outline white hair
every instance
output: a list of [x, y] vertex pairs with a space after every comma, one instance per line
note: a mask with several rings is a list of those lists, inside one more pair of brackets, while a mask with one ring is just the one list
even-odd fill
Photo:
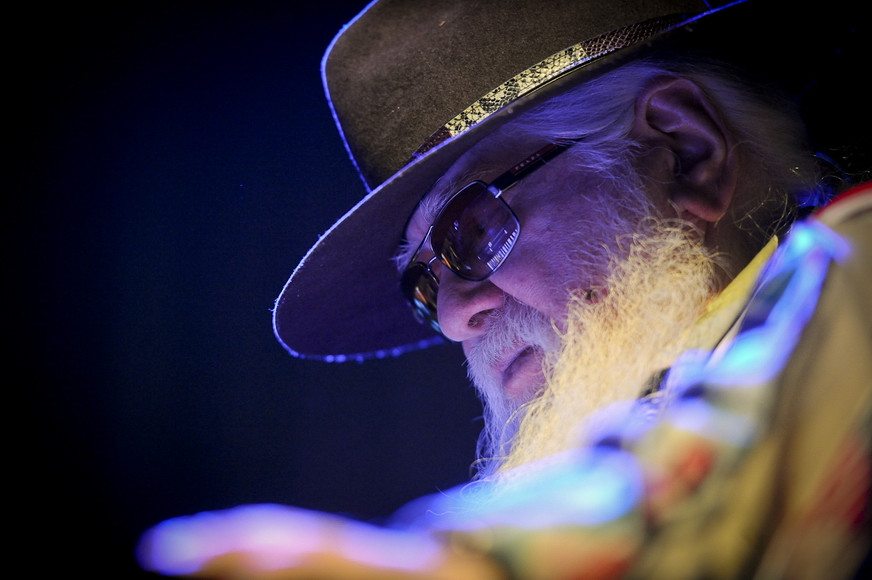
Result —
[[[515, 120], [494, 132], [486, 141], [514, 140], [547, 141], [570, 139], [578, 141], [567, 153], [580, 168], [595, 171], [599, 177], [617, 184], [625, 191], [641, 189], [645, 178], [636, 173], [634, 162], [643, 148], [631, 135], [635, 119], [635, 104], [644, 87], [657, 78], [673, 76], [690, 80], [699, 86], [717, 109], [745, 159], [757, 168], [752, 194], [746, 195], [734, 216], [737, 226], [747, 230], [757, 245], [793, 221], [797, 207], [825, 196], [817, 161], [807, 147], [804, 127], [792, 104], [773, 90], [753, 86], [724, 65], [710, 62], [684, 60], [673, 57], [666, 59], [649, 59], [632, 62], [579, 85], [519, 115]], [[486, 477], [499, 467], [509, 448], [525, 409], [508, 405], [485, 386], [476, 384], [484, 409], [485, 425], [478, 442], [478, 477]], [[426, 198], [422, 208], [432, 213], [451, 191], [447, 183], [438, 183]], [[604, 200], [616, 214], [623, 213], [621, 205], [639, 204], [639, 196]], [[398, 267], [404, 267], [417, 243], [402, 246], [397, 256]]]
[[[807, 204], [809, 199], [826, 199], [816, 158], [807, 147], [804, 126], [789, 100], [772, 90], [754, 87], [721, 63], [670, 60], [641, 60], [623, 66], [569, 90], [523, 114], [487, 139], [572, 139], [578, 142], [567, 153], [579, 167], [595, 171], [600, 175], [634, 191], [645, 177], [635, 174], [633, 161], [642, 147], [630, 136], [634, 121], [636, 100], [643, 88], [654, 79], [666, 76], [685, 77], [697, 84], [717, 108], [745, 157], [760, 168], [754, 191], [736, 218], [737, 223], [744, 221], [749, 232], [760, 243], [792, 221], [798, 206]], [[486, 477], [498, 468], [510, 447], [523, 409], [510, 409], [487, 393], [480, 392], [485, 411], [485, 426], [479, 438], [477, 468], [479, 477]], [[639, 202], [638, 196], [608, 200], [614, 206]]]
[[720, 112], [723, 121], [745, 155], [760, 166], [769, 183], [760, 184], [759, 196], [792, 198], [791, 203], [805, 205], [826, 197], [827, 193], [818, 191], [822, 188], [818, 160], [809, 149], [805, 127], [791, 99], [772, 87], [755, 85], [725, 64], [711, 61], [683, 60], [672, 56], [667, 59], [651, 59], [634, 61], [571, 89], [525, 113], [503, 130], [511, 134], [524, 134], [552, 139], [580, 139], [576, 156], [585, 167], [610, 172], [616, 155], [633, 155], [638, 147], [630, 138], [636, 99], [647, 84], [659, 77], [673, 76], [685, 78], [697, 84]]

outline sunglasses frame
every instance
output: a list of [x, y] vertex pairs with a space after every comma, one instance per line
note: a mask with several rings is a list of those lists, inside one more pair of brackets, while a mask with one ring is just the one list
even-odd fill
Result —
[[[515, 185], [524, 177], [530, 174], [573, 145], [576, 140], [558, 140], [545, 146], [520, 162], [488, 184], [478, 180], [466, 184], [450, 196], [433, 221], [402, 274], [401, 289], [420, 323], [427, 324], [437, 332], [443, 334], [438, 322], [437, 303], [439, 279], [432, 270], [431, 264], [438, 260], [450, 271], [463, 279], [478, 282], [486, 280], [499, 268], [511, 252], [520, 235], [521, 227], [520, 221], [510, 206], [501, 196], [507, 190]], [[504, 205], [515, 224], [515, 229], [509, 242], [502, 244], [501, 250], [487, 261], [488, 265], [496, 256], [499, 258], [494, 266], [487, 265], [490, 270], [482, 276], [471, 276], [451, 265], [451, 261], [444, 257], [444, 252], [436, 252], [431, 241], [430, 246], [435, 255], [427, 261], [418, 260], [418, 256], [432, 236], [433, 231], [451, 206], [463, 193], [473, 186], [484, 188], [474, 199], [486, 192], [490, 193], [494, 199]], [[427, 292], [422, 291], [422, 286], [426, 283]], [[465, 208], [456, 215], [461, 215]]]

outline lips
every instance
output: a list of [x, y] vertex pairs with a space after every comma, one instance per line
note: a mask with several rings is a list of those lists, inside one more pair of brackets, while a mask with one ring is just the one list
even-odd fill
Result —
[[502, 373], [502, 385], [506, 397], [512, 401], [523, 402], [530, 398], [540, 387], [542, 380], [541, 357], [541, 349], [531, 346], [526, 346], [518, 351], [509, 359]]

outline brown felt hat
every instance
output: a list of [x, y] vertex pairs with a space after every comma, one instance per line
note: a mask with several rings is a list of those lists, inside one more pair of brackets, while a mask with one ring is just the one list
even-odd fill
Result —
[[718, 50], [721, 56], [742, 59], [792, 83], [797, 94], [807, 86], [814, 70], [832, 59], [833, 47], [821, 44], [821, 34], [822, 8], [815, 5], [804, 15], [799, 3], [790, 1], [782, 11], [775, 2], [760, 0], [718, 3], [689, 0], [381, 0], [371, 3], [335, 37], [321, 64], [327, 97], [349, 153], [366, 186], [367, 194], [322, 236], [295, 269], [276, 302], [273, 319], [275, 333], [282, 345], [295, 356], [331, 361], [357, 360], [395, 355], [441, 342], [442, 338], [415, 320], [399, 289], [399, 274], [392, 260], [411, 212], [432, 183], [476, 142], [529, 107], [631, 59], [658, 51]]

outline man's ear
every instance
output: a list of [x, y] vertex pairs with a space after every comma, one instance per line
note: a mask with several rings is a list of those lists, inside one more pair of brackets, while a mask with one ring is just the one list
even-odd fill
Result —
[[660, 77], [651, 82], [639, 96], [636, 103], [635, 134], [653, 149], [668, 150], [672, 155], [654, 157], [672, 165], [668, 169], [675, 178], [667, 187], [670, 200], [678, 209], [706, 222], [714, 223], [724, 216], [733, 198], [738, 172], [733, 140], [713, 104], [699, 86], [690, 80], [673, 77]]

